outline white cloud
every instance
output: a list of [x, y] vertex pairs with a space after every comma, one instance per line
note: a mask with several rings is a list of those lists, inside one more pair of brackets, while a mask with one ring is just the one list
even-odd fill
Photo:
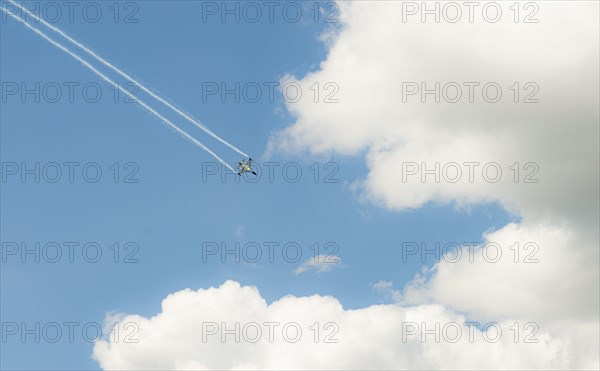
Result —
[[[539, 245], [538, 264], [519, 264], [508, 259], [492, 264], [481, 258], [455, 263], [439, 262], [429, 274], [418, 276], [396, 296], [402, 305], [377, 305], [346, 311], [334, 297], [285, 297], [268, 305], [254, 287], [241, 287], [231, 280], [218, 288], [178, 291], [164, 299], [161, 313], [151, 319], [129, 314], [121, 320], [139, 323], [138, 344], [102, 340], [94, 346], [94, 356], [104, 369], [325, 369], [515, 369], [599, 369], [598, 272], [599, 139], [598, 132], [598, 2], [539, 2], [538, 24], [514, 23], [506, 2], [501, 23], [474, 22], [444, 23], [400, 22], [402, 2], [340, 2], [342, 26], [335, 36], [328, 35], [329, 54], [318, 71], [301, 78], [285, 77], [298, 82], [307, 93], [315, 82], [337, 82], [339, 104], [314, 104], [312, 93], [287, 108], [297, 119], [293, 125], [273, 136], [268, 151], [307, 151], [314, 154], [364, 155], [369, 174], [355, 184], [364, 199], [394, 210], [417, 208], [428, 202], [470, 204], [497, 202], [523, 219], [487, 235], [485, 240], [498, 242], [503, 246], [533, 241]], [[202, 323], [208, 322], [298, 322], [307, 334], [297, 343], [262, 341], [254, 344], [219, 341], [215, 336], [207, 343], [202, 342]], [[402, 103], [402, 82], [498, 82], [504, 91], [501, 101], [492, 105], [477, 95], [475, 103], [421, 103], [417, 98]], [[455, 343], [402, 339], [402, 325], [412, 321], [432, 328], [435, 323], [465, 322], [465, 317], [481, 321], [499, 321], [504, 335], [496, 344], [464, 338]], [[504, 173], [498, 183], [484, 182], [481, 177], [471, 183], [464, 175], [458, 183], [422, 181], [416, 176], [403, 183], [400, 171], [403, 162], [462, 163], [471, 161], [499, 163]], [[335, 322], [339, 327], [336, 344], [313, 343], [308, 327], [315, 323]], [[514, 103], [511, 87], [516, 82], [536, 82], [540, 103]], [[524, 337], [523, 323], [534, 322], [540, 326], [534, 344], [513, 341], [511, 327], [516, 320]], [[519, 182], [514, 182], [511, 164], [533, 162], [539, 166], [538, 183], [522, 183], [526, 170], [521, 168]], [[385, 293], [400, 292], [383, 280], [372, 287]]]
[[511, 318], [547, 323], [574, 320], [589, 321], [598, 320], [600, 289], [599, 285], [598, 246], [582, 238], [569, 229], [550, 225], [510, 224], [499, 230], [485, 235], [485, 244], [474, 248], [461, 247], [459, 260], [453, 252], [450, 259], [441, 259], [426, 277], [420, 275], [404, 289], [401, 302], [411, 304], [430, 302], [441, 303], [476, 318], [486, 320], [496, 320]]
[[236, 224], [233, 229], [233, 233], [236, 238], [242, 238], [244, 235], [245, 225], [241, 224]]
[[[411, 289], [413, 299], [426, 292], [429, 300], [440, 300], [463, 310], [494, 317], [516, 314], [552, 315], [562, 318], [598, 312], [599, 272], [598, 268], [599, 182], [599, 77], [598, 2], [539, 2], [538, 24], [513, 23], [508, 3], [502, 3], [505, 15], [499, 23], [489, 23], [477, 18], [474, 23], [400, 22], [403, 2], [341, 2], [343, 26], [331, 42], [329, 53], [320, 70], [295, 81], [306, 89], [317, 81], [335, 81], [340, 87], [338, 104], [315, 104], [311, 96], [287, 107], [297, 118], [296, 123], [272, 137], [270, 150], [307, 151], [316, 154], [328, 152], [356, 155], [366, 150], [367, 177], [354, 185], [362, 192], [362, 198], [394, 210], [417, 208], [428, 202], [467, 204], [498, 201], [508, 210], [522, 217], [522, 225], [505, 227], [492, 236], [503, 241], [530, 239], [538, 243], [545, 260], [534, 266], [497, 264], [492, 266], [480, 260], [469, 264], [439, 264], [425, 291]], [[428, 82], [430, 88], [436, 82], [496, 82], [503, 87], [503, 99], [492, 105], [476, 94], [474, 104], [465, 99], [457, 103], [423, 103], [417, 98], [403, 103], [402, 82]], [[453, 162], [460, 165], [462, 176], [456, 183], [441, 178], [437, 183], [430, 174], [423, 183], [421, 174], [403, 178], [402, 165], [408, 162], [427, 165], [429, 169]], [[515, 103], [511, 86], [516, 81], [537, 83], [539, 103]], [[499, 164], [503, 175], [498, 182], [485, 181], [481, 172], [486, 163]], [[477, 303], [470, 294], [474, 289], [496, 299], [487, 304]], [[496, 305], [496, 301], [508, 299], [510, 293], [519, 298], [516, 305]], [[465, 162], [478, 162], [472, 183]], [[524, 177], [535, 171], [536, 183], [523, 183]], [[518, 182], [512, 164], [519, 162]], [[450, 166], [447, 179], [455, 177]]]
[[[338, 104], [315, 104], [311, 95], [287, 107], [296, 118], [295, 124], [272, 136], [268, 151], [307, 152], [314, 155], [333, 153], [355, 156], [365, 154], [368, 175], [354, 184], [362, 199], [392, 210], [416, 209], [427, 203], [464, 205], [497, 202], [507, 210], [522, 217], [520, 224], [511, 224], [486, 236], [487, 240], [503, 242], [505, 255], [513, 242], [536, 242], [539, 247], [539, 264], [515, 264], [506, 259], [493, 265], [481, 258], [474, 261], [440, 262], [426, 275], [419, 275], [400, 292], [383, 284], [376, 287], [406, 304], [440, 303], [473, 317], [497, 320], [512, 318], [534, 320], [565, 332], [588, 334], [574, 341], [567, 358], [585, 357], [589, 344], [598, 344], [599, 276], [599, 123], [599, 30], [597, 2], [540, 2], [537, 23], [513, 22], [512, 3], [502, 3], [504, 14], [500, 23], [487, 23], [477, 16], [475, 22], [401, 22], [403, 2], [340, 2], [342, 26], [334, 36], [328, 35], [329, 51], [319, 70], [300, 78], [288, 76], [283, 80], [298, 82], [305, 91], [316, 82], [335, 82], [339, 85]], [[403, 102], [403, 82], [426, 83], [428, 88], [454, 82], [463, 87], [463, 98], [457, 103], [433, 102], [430, 94], [424, 104], [418, 96], [410, 96]], [[426, 164], [429, 169], [451, 163], [459, 164], [463, 174], [458, 181], [433, 180], [431, 174], [423, 183], [419, 173], [403, 179], [403, 163]], [[464, 82], [498, 83], [504, 93], [498, 103], [486, 103], [479, 89], [470, 103]], [[498, 182], [485, 181], [480, 170], [488, 163], [498, 164], [503, 172]], [[523, 103], [526, 82], [536, 83], [538, 103]], [[471, 183], [465, 162], [479, 162]], [[519, 82], [519, 103], [514, 103], [513, 83]], [[538, 183], [524, 183], [525, 176], [534, 172]], [[516, 182], [513, 164], [520, 164]], [[591, 358], [598, 364], [598, 353]]]
[[295, 269], [293, 271], [294, 275], [298, 275], [313, 269], [317, 273], [327, 272], [341, 264], [341, 257], [334, 255], [318, 255], [318, 256], [308, 259]]
[[377, 282], [373, 284], [372, 283], [372, 288], [377, 291], [384, 292], [388, 290], [392, 287], [393, 287], [393, 283], [394, 282], [381, 280]]
[[384, 294], [389, 297], [396, 302], [402, 301], [402, 294], [400, 291], [393, 289], [393, 282], [381, 280], [371, 285], [372, 289], [376, 291]]
[[[133, 333], [120, 327], [121, 341], [101, 340], [94, 345], [94, 357], [103, 369], [133, 370], [230, 369], [470, 369], [598, 368], [598, 360], [594, 357], [599, 342], [586, 329], [574, 328], [559, 331], [540, 327], [532, 338], [538, 343], [524, 343], [525, 336], [533, 332], [533, 328], [524, 329], [525, 323], [519, 323], [520, 330], [516, 343], [512, 320], [498, 323], [502, 332], [497, 342], [486, 341], [482, 332], [474, 327], [471, 340], [465, 317], [438, 305], [424, 305], [409, 307], [394, 305], [376, 305], [356, 310], [346, 310], [334, 297], [313, 295], [308, 297], [286, 296], [270, 304], [265, 301], [255, 287], [241, 287], [237, 282], [229, 281], [217, 288], [194, 291], [188, 289], [171, 294], [162, 302], [162, 312], [150, 318], [134, 315], [122, 317], [121, 324], [135, 323], [139, 330], [129, 338], [137, 343], [123, 342], [123, 335]], [[292, 323], [303, 331], [297, 342], [291, 342], [296, 336], [295, 330], [288, 331], [289, 339], [285, 339], [282, 331], [284, 324]], [[439, 322], [439, 341], [430, 333], [423, 342], [420, 329], [434, 329]], [[589, 348], [577, 348], [581, 356], [574, 358], [570, 357], [577, 342], [586, 341]], [[223, 328], [239, 333], [239, 344], [231, 333], [222, 340]], [[270, 342], [267, 322], [277, 322]], [[494, 324], [484, 334], [492, 339], [496, 336]], [[316, 321], [320, 330], [315, 343], [315, 331], [310, 329]], [[261, 329], [262, 335], [257, 337], [256, 326]], [[235, 330], [235, 322], [240, 323], [239, 330]]]
[[[533, 220], [558, 217], [595, 230], [598, 224], [598, 63], [598, 2], [539, 2], [538, 24], [513, 23], [509, 3], [503, 4], [504, 18], [496, 24], [484, 22], [478, 17], [474, 23], [401, 22], [402, 2], [340, 2], [343, 24], [319, 70], [299, 79], [288, 76], [284, 80], [296, 80], [306, 92], [315, 83], [336, 82], [339, 86], [338, 103], [314, 103], [314, 96], [307, 93], [299, 103], [288, 103], [288, 110], [298, 118], [294, 124], [273, 136], [268, 150], [307, 151], [313, 154], [334, 152], [351, 156], [365, 152], [369, 173], [359, 184], [364, 197], [393, 209], [417, 208], [428, 201], [470, 203], [499, 201], [508, 209]], [[470, 184], [466, 171], [457, 183], [427, 181], [424, 185], [417, 175], [403, 182], [400, 175], [402, 162], [426, 162], [431, 169], [435, 164], [474, 162], [480, 162], [475, 181]], [[463, 86], [463, 99], [457, 103], [434, 103], [430, 95], [424, 105], [416, 95], [403, 104], [402, 82], [426, 82], [430, 88], [436, 83], [480, 82], [473, 104], [468, 102], [468, 88]], [[539, 85], [538, 103], [514, 103], [512, 85], [520, 81], [520, 100], [534, 88], [523, 89], [527, 81]], [[499, 103], [488, 103], [482, 98], [481, 87], [488, 82], [497, 82], [504, 93]], [[481, 175], [483, 164], [496, 161], [504, 171], [498, 184], [484, 181]], [[523, 167], [528, 161], [538, 164], [537, 184], [523, 184], [523, 177], [536, 169]], [[513, 182], [514, 174], [510, 167], [516, 162], [520, 164], [519, 183]]]

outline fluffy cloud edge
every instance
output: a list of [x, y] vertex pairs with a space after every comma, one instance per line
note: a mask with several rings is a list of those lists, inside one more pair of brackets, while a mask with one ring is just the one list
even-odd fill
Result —
[[[121, 335], [126, 334], [126, 325], [135, 324], [136, 332], [129, 338], [137, 342], [115, 341], [114, 329], [107, 339], [101, 340], [94, 345], [93, 357], [103, 369], [133, 370], [138, 369], [360, 369], [368, 368], [387, 369], [423, 369], [440, 368], [463, 369], [521, 369], [526, 368], [591, 369], [598, 368], [597, 341], [591, 328], [599, 322], [591, 322], [583, 326], [544, 326], [510, 320], [464, 325], [472, 320], [442, 305], [434, 304], [403, 306], [394, 304], [374, 305], [364, 308], [347, 311], [335, 297], [315, 295], [302, 297], [288, 296], [267, 304], [255, 286], [242, 286], [234, 281], [227, 281], [219, 287], [199, 290], [184, 290], [173, 293], [163, 300], [161, 312], [150, 318], [137, 315], [122, 315], [118, 327]], [[276, 323], [271, 341], [265, 323]], [[287, 339], [282, 328], [293, 323], [292, 329]], [[257, 338], [256, 327], [261, 327], [262, 335]], [[302, 335], [295, 331], [298, 326]]]

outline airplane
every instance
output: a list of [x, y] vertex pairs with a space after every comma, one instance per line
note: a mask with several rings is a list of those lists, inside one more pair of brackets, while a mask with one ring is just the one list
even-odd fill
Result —
[[258, 175], [257, 174], [256, 172], [252, 170], [251, 166], [252, 160], [250, 157], [248, 161], [246, 164], [244, 159], [243, 158], [241, 162], [237, 162], [236, 165], [236, 169], [240, 169], [240, 171], [238, 173], [239, 176], [246, 172], [250, 172], [254, 175]]

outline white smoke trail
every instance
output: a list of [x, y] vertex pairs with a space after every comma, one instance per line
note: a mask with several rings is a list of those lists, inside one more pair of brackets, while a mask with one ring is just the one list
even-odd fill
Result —
[[211, 136], [227, 146], [241, 155], [245, 157], [250, 157], [239, 149], [217, 135], [196, 119], [182, 111], [166, 100], [156, 94], [139, 82], [106, 60], [101, 57], [91, 50], [56, 27], [36, 15], [20, 5], [13, 0], [7, 0], [11, 3], [19, 8], [24, 12], [33, 17], [39, 23], [45, 24], [44, 25], [65, 38], [70, 42], [80, 48], [106, 66], [132, 82], [139, 86], [140, 89], [165, 105], [196, 126]]
[[[65, 47], [49, 37], [41, 31], [2, 7], [0, 7], [4, 12], [17, 20], [34, 32], [58, 48], [77, 60], [97, 75], [110, 84], [114, 85], [124, 93], [129, 94], [126, 89], [117, 84], [108, 77], [103, 74], [86, 61]], [[235, 173], [232, 167], [204, 145], [157, 112], [140, 99], [136, 98], [136, 102], [177, 132], [179, 134], [192, 143], [201, 148], [211, 155], [230, 170]]]

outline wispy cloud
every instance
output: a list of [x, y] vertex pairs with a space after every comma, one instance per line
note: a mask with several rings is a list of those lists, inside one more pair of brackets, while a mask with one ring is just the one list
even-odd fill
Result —
[[394, 302], [401, 302], [402, 298], [402, 293], [399, 291], [394, 289], [392, 281], [381, 280], [371, 285], [372, 289], [377, 292], [384, 294], [386, 297], [390, 297]]
[[300, 266], [293, 270], [293, 274], [296, 275], [312, 270], [313, 270], [317, 273], [327, 272], [341, 265], [341, 258], [336, 255], [319, 255], [303, 262]]
[[233, 233], [236, 238], [242, 238], [244, 235], [245, 225], [241, 224], [235, 224], [233, 228]]

